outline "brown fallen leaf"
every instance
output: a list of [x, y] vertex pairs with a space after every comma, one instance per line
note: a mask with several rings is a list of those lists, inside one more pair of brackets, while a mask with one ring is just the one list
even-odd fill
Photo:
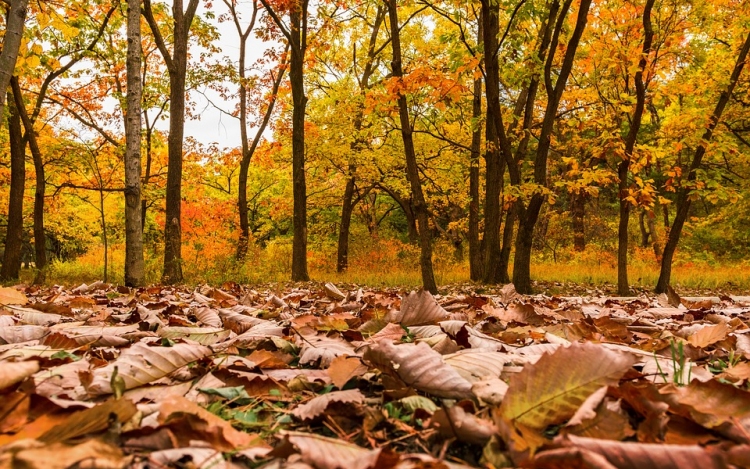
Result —
[[0, 287], [0, 305], [25, 305], [29, 302], [25, 294], [11, 287]]
[[368, 367], [363, 364], [361, 359], [357, 357], [350, 357], [342, 355], [333, 359], [327, 371], [334, 385], [340, 389], [351, 379], [362, 375], [368, 371]]
[[28, 377], [39, 371], [39, 361], [34, 361], [10, 362], [0, 362], [0, 391], [22, 381]]
[[450, 314], [439, 305], [430, 292], [421, 289], [420, 291], [411, 293], [402, 299], [400, 311], [394, 314], [389, 314], [386, 318], [388, 321], [398, 323], [404, 326], [413, 326], [435, 324], [448, 318]]
[[360, 356], [355, 351], [353, 346], [344, 340], [337, 337], [329, 337], [325, 335], [320, 335], [306, 334], [301, 336], [297, 343], [300, 347], [300, 355], [299, 363], [303, 365], [307, 365], [319, 363], [320, 368], [328, 368], [335, 357], [343, 355], [352, 356]]
[[589, 343], [577, 343], [567, 347], [561, 347], [552, 354], [544, 355], [534, 364], [527, 365], [522, 371], [511, 378], [508, 391], [497, 415], [509, 422], [518, 422], [529, 428], [542, 429], [552, 424], [561, 423], [573, 416], [578, 409], [592, 393], [604, 386], [615, 384], [636, 361], [635, 357], [629, 354], [613, 351], [600, 345]]
[[107, 429], [115, 422], [123, 423], [130, 419], [137, 411], [136, 407], [130, 400], [124, 399], [115, 400], [111, 399], [99, 405], [73, 413], [62, 422], [53, 428], [41, 435], [38, 439], [43, 442], [49, 444], [68, 441], [81, 436], [99, 433]]
[[187, 445], [190, 440], [203, 440], [208, 442], [216, 449], [223, 451], [229, 451], [257, 446], [266, 446], [257, 435], [241, 432], [233, 428], [230, 422], [224, 420], [214, 414], [183, 397], [174, 395], [160, 402], [158, 421], [161, 425], [170, 424], [177, 437]]
[[728, 467], [727, 454], [718, 448], [704, 448], [700, 446], [649, 444], [604, 440], [574, 436], [570, 435], [559, 440], [559, 444], [565, 447], [581, 448], [605, 457], [613, 467], [620, 469], [692, 469], [723, 468]]
[[703, 348], [725, 339], [730, 331], [729, 327], [724, 322], [716, 325], [704, 327], [689, 337], [688, 342], [692, 345], [699, 348]]
[[400, 457], [395, 454], [381, 448], [370, 450], [346, 442], [317, 435], [299, 432], [284, 432], [282, 435], [284, 439], [282, 444], [269, 455], [287, 457], [295, 452], [299, 452], [302, 461], [313, 466], [317, 469], [369, 469], [393, 467]]
[[467, 412], [459, 405], [455, 405], [449, 408], [442, 408], [437, 410], [433, 415], [431, 422], [431, 427], [437, 428], [440, 435], [444, 438], [455, 438], [463, 442], [477, 445], [484, 446], [497, 431], [494, 425], [491, 421], [479, 418], [472, 414]]
[[351, 405], [360, 405], [364, 403], [366, 397], [357, 389], [341, 391], [335, 391], [315, 397], [306, 403], [295, 408], [291, 413], [300, 420], [313, 420], [325, 414], [329, 406], [336, 403]]
[[213, 353], [210, 348], [203, 346], [179, 343], [171, 347], [150, 347], [141, 341], [124, 350], [120, 356], [106, 367], [95, 369], [92, 373], [92, 380], [87, 389], [93, 395], [101, 395], [114, 393], [110, 383], [114, 367], [118, 366], [118, 374], [124, 379], [125, 389], [131, 389], [152, 382], [169, 374], [189, 363], [208, 356]]
[[372, 363], [382, 371], [397, 377], [407, 385], [439, 397], [463, 399], [470, 399], [473, 395], [471, 391], [471, 383], [464, 378], [454, 369], [443, 361], [442, 356], [423, 343], [395, 345], [390, 340], [382, 340], [367, 349], [364, 358]]
[[194, 448], [175, 448], [151, 452], [148, 457], [149, 462], [156, 467], [189, 467], [192, 469], [228, 469], [231, 467], [223, 457], [222, 452], [209, 448], [192, 447]]
[[25, 448], [20, 449], [18, 444], [13, 447], [0, 448], [0, 454], [4, 454], [3, 458], [10, 455], [8, 467], [30, 469], [66, 469], [72, 467], [89, 467], [101, 469], [121, 469], [128, 463], [129, 458], [125, 459], [119, 448], [97, 439], [90, 439], [77, 445], [68, 445], [61, 443], [55, 443], [47, 445], [35, 444], [30, 444]]

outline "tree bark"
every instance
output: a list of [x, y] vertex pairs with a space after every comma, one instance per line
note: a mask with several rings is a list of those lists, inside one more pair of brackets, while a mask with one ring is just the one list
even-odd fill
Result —
[[9, 109], [8, 130], [9, 135], [11, 175], [10, 180], [10, 189], [8, 205], [8, 223], [5, 240], [5, 246], [2, 265], [0, 269], [0, 281], [6, 281], [18, 279], [21, 265], [21, 258], [23, 239], [23, 204], [25, 184], [25, 161], [23, 135], [19, 113], [11, 93], [8, 93], [8, 105]]
[[169, 52], [153, 14], [150, 0], [144, 0], [144, 15], [154, 36], [155, 41], [166, 64], [170, 80], [170, 107], [168, 147], [168, 167], [166, 187], [165, 226], [165, 243], [162, 282], [166, 284], [175, 284], [183, 281], [181, 246], [182, 235], [181, 230], [181, 192], [186, 89], [186, 74], [189, 31], [200, 0], [189, 0], [187, 9], [183, 11], [183, 0], [174, 0], [172, 6], [173, 28], [173, 53]]
[[499, 98], [499, 65], [496, 51], [498, 47], [499, 21], [499, 13], [497, 7], [490, 5], [490, 0], [482, 0], [482, 7], [481, 14], [484, 50], [484, 61], [486, 85], [485, 89], [487, 104], [487, 112], [486, 135], [487, 149], [485, 154], [486, 172], [483, 245], [485, 251], [483, 257], [484, 282], [490, 284], [496, 284], [502, 281], [502, 275], [500, 271], [501, 248], [500, 242], [501, 206], [500, 197], [502, 186], [503, 164], [498, 129], [502, 127], [502, 119]]
[[[552, 85], [552, 66], [559, 39], [571, 0], [566, 1], [557, 19], [544, 69], [545, 88], [547, 92], [547, 101], [534, 162], [534, 182], [540, 186], [547, 187], [547, 161], [553, 127], [561, 98], [571, 71], [577, 48], [586, 25], [588, 12], [591, 4], [591, 0], [582, 0], [579, 7], [575, 28], [565, 50], [565, 54], [556, 83]], [[530, 265], [533, 233], [545, 196], [540, 192], [536, 192], [525, 209], [519, 206], [519, 228], [516, 240], [516, 249], [514, 263], [513, 282], [517, 291], [526, 294], [531, 292]]]
[[746, 63], [750, 47], [750, 32], [740, 50], [726, 89], [722, 91], [702, 137], [702, 141], [695, 151], [689, 170], [686, 183], [678, 190], [676, 211], [663, 252], [661, 264], [660, 275], [655, 289], [656, 293], [665, 293], [670, 283], [672, 262], [684, 224], [687, 218], [691, 204], [690, 193], [692, 184], [696, 179], [696, 172], [700, 168], [707, 146], [712, 139], [713, 133], [720, 120], [724, 110], [738, 82], [743, 69]]
[[[348, 268], [349, 238], [352, 212], [354, 207], [353, 197], [356, 186], [356, 164], [350, 162], [348, 166], [348, 177], [342, 201], [342, 213], [338, 239], [337, 260], [337, 272], [344, 272]], [[373, 65], [376, 55], [376, 48], [377, 38], [386, 13], [382, 5], [378, 5], [368, 45], [367, 56], [363, 69], [362, 75], [359, 81], [361, 99], [365, 100], [365, 93], [370, 87], [369, 81], [374, 69]], [[351, 151], [355, 153], [360, 151], [364, 143], [359, 135], [361, 130], [364, 117], [364, 107], [361, 103], [354, 118], [354, 131], [356, 136], [351, 145]], [[354, 58], [356, 66], [356, 53]]]
[[349, 236], [351, 219], [354, 205], [353, 198], [356, 180], [354, 173], [354, 165], [350, 165], [350, 176], [347, 180], [343, 197], [341, 219], [338, 242], [337, 257], [337, 272], [341, 273], [347, 270], [348, 266]]
[[625, 143], [625, 158], [618, 164], [619, 192], [618, 256], [618, 295], [623, 296], [629, 296], [630, 292], [627, 272], [628, 258], [628, 229], [631, 203], [628, 199], [628, 193], [629, 183], [628, 179], [630, 163], [632, 158], [645, 107], [646, 86], [643, 77], [651, 49], [654, 33], [651, 21], [651, 13], [655, 0], [647, 0], [643, 14], [643, 25], [644, 37], [641, 55], [634, 80], [636, 91], [636, 102], [631, 119], [629, 131]]
[[[125, 155], [125, 249], [124, 282], [126, 286], [133, 287], [142, 286], [145, 282], [145, 271], [143, 245], [141, 190], [141, 107], [142, 92], [140, 72], [141, 68], [141, 41], [140, 0], [128, 0], [127, 11], [127, 106], [125, 120], [126, 147]], [[105, 261], [105, 272], [107, 264]]]
[[[240, 222], [240, 234], [236, 254], [238, 260], [244, 259], [247, 253], [250, 233], [248, 214], [247, 184], [250, 162], [273, 113], [278, 92], [284, 73], [285, 65], [282, 64], [273, 83], [271, 99], [269, 103], [260, 126], [251, 144], [248, 144], [247, 131], [247, 112], [246, 91], [244, 83], [240, 86], [240, 120], [243, 156], [240, 165], [238, 188], [238, 207]], [[244, 67], [244, 51], [245, 45], [244, 40], [241, 46], [241, 53], [240, 68]], [[241, 82], [244, 82], [244, 72], [241, 72]]]
[[33, 127], [33, 123], [26, 110], [19, 82], [17, 77], [12, 77], [11, 84], [16, 107], [25, 130], [24, 141], [28, 141], [32, 156], [35, 169], [35, 180], [36, 184], [34, 196], [33, 225], [36, 275], [33, 282], [37, 284], [43, 284], [45, 277], [47, 262], [46, 237], [44, 225], [44, 213], [46, 184], [45, 169], [41, 153]]
[[11, 0], [9, 9], [6, 16], [6, 25], [2, 46], [0, 53], [0, 126], [2, 126], [5, 112], [4, 109], [6, 102], [6, 91], [14, 71], [22, 39], [25, 19], [27, 11], [28, 0]]
[[[407, 169], [407, 177], [409, 181], [416, 214], [420, 244], [420, 265], [422, 277], [423, 288], [433, 294], [437, 294], [437, 287], [434, 275], [432, 261], [432, 243], [429, 225], [429, 216], [420, 181], [412, 133], [413, 131], [410, 120], [406, 95], [399, 91], [398, 98], [399, 116]], [[401, 43], [396, 0], [387, 0], [390, 24], [393, 59], [391, 65], [394, 80], [403, 80]]]
[[583, 252], [585, 249], [585, 226], [584, 222], [585, 218], [585, 210], [586, 196], [583, 192], [571, 193], [571, 209], [572, 223], [574, 247], [574, 251], [579, 252]]
[[293, 239], [292, 262], [292, 281], [308, 281], [309, 277], [307, 265], [307, 213], [305, 161], [305, 112], [307, 101], [304, 86], [304, 56], [306, 51], [307, 5], [306, 1], [298, 8], [294, 8], [290, 11], [291, 33], [291, 48], [290, 77], [293, 103], [292, 120], [292, 159], [293, 181]]
[[[469, 172], [469, 221], [468, 230], [469, 252], [470, 276], [471, 280], [478, 281], [482, 279], [484, 271], [482, 253], [479, 236], [479, 217], [480, 213], [479, 186], [480, 169], [479, 164], [481, 141], [481, 127], [478, 123], [481, 117], [482, 79], [477, 77], [473, 84], [472, 117], [472, 121], [476, 126], [472, 132]], [[480, 27], [480, 39], [481, 37], [481, 25]]]

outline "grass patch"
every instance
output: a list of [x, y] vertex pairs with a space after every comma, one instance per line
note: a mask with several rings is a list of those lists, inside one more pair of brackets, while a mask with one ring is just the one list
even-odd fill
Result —
[[[309, 270], [312, 281], [346, 283], [379, 287], [394, 287], [415, 288], [421, 285], [418, 248], [395, 241], [386, 240], [375, 244], [353, 246], [349, 268], [344, 274], [335, 271], [335, 247], [329, 246], [309, 253]], [[183, 271], [186, 285], [237, 283], [254, 285], [289, 282], [291, 269], [291, 242], [276, 242], [264, 249], [252, 248], [244, 262], [238, 262], [231, 253], [217, 253], [211, 256], [204, 252], [197, 255], [191, 252], [183, 260]], [[540, 282], [549, 293], [564, 294], [571, 284], [600, 288], [606, 292], [613, 292], [618, 277], [613, 253], [590, 248], [585, 252], [567, 256], [564, 261], [555, 263], [543, 258], [537, 258], [531, 265], [532, 279]], [[673, 267], [673, 284], [679, 293], [686, 295], [702, 292], [748, 294], [750, 290], [750, 262], [727, 264], [678, 260]], [[53, 261], [48, 268], [46, 283], [73, 286], [104, 279], [103, 254], [102, 249], [92, 249], [86, 254], [72, 261]], [[470, 282], [468, 261], [456, 261], [451, 246], [438, 243], [435, 249], [434, 264], [437, 285], [450, 285]], [[634, 251], [629, 268], [629, 281], [636, 290], [651, 291], [658, 280], [659, 265], [650, 250]], [[109, 252], [109, 282], [119, 284], [123, 282], [124, 246], [115, 245]], [[147, 253], [146, 258], [146, 278], [148, 284], [158, 284], [161, 278], [162, 260], [160, 253]], [[35, 273], [33, 269], [22, 269], [21, 283], [31, 283]]]

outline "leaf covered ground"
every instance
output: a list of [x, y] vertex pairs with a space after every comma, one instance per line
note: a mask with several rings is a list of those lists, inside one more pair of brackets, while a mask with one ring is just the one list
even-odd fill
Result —
[[705, 468], [750, 467], [750, 297], [679, 298], [676, 294], [632, 298], [520, 296], [510, 287], [477, 295], [470, 287], [458, 287], [436, 298], [428, 293], [323, 285], [253, 289], [234, 284], [192, 290], [162, 287], [134, 290], [97, 283], [72, 289], [0, 288], [0, 468], [137, 467], [223, 468], [244, 467], [342, 469], [502, 467], [613, 468]]

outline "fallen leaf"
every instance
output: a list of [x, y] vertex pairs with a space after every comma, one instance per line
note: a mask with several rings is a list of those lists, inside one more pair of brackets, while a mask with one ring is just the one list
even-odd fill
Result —
[[335, 403], [360, 405], [364, 403], [365, 397], [358, 389], [352, 389], [354, 390], [336, 391], [330, 392], [314, 398], [308, 402], [295, 408], [291, 413], [300, 420], [313, 420], [325, 414], [329, 406]]

